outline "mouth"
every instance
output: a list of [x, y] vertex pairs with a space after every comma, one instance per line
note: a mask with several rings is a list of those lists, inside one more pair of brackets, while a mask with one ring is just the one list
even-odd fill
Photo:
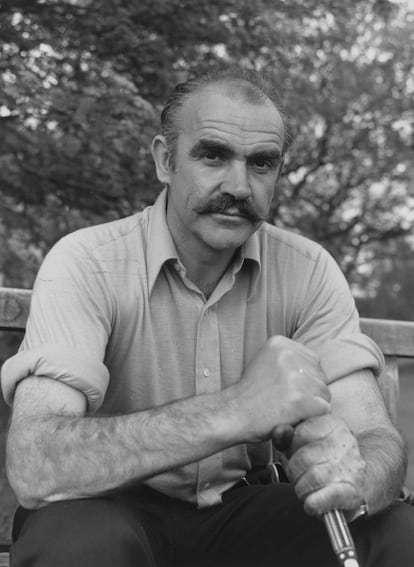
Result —
[[252, 221], [248, 217], [239, 211], [231, 211], [225, 210], [227, 211], [215, 212], [211, 213], [211, 216], [217, 221], [225, 223], [239, 224], [248, 222]]
[[247, 215], [236, 208], [228, 208], [222, 211], [216, 211], [215, 214], [216, 214], [228, 217], [238, 217], [247, 218]]
[[248, 221], [252, 223], [256, 223], [265, 220], [254, 208], [251, 204], [246, 201], [236, 201], [234, 198], [223, 196], [212, 201], [206, 205], [195, 209], [195, 213], [202, 214], [213, 215], [218, 218], [232, 220], [230, 219], [242, 221], [240, 220]]

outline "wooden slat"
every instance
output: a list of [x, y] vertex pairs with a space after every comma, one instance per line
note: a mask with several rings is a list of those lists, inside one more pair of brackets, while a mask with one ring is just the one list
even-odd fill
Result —
[[377, 343], [385, 355], [414, 358], [414, 322], [408, 321], [400, 321], [379, 319], [361, 318], [361, 329]]
[[31, 296], [31, 290], [18, 289], [14, 288], [8, 288], [0, 287], [0, 330], [23, 330], [25, 326], [29, 311]]
[[[385, 355], [401, 357], [414, 357], [414, 322], [379, 319], [361, 318], [361, 329], [378, 344]], [[30, 304], [31, 290], [0, 287], [0, 330], [23, 330], [28, 316]]]
[[391, 419], [394, 425], [398, 426], [398, 421], [397, 410], [399, 395], [399, 376], [398, 359], [397, 357], [385, 355], [386, 365], [382, 373], [378, 378], [378, 384]]

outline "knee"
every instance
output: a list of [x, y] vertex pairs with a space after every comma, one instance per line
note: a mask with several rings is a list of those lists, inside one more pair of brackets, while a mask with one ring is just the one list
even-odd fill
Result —
[[117, 565], [124, 567], [132, 565], [147, 566], [153, 565], [152, 555], [147, 538], [138, 518], [134, 517], [129, 511], [109, 498], [79, 500], [55, 503], [37, 511], [29, 512], [20, 511], [16, 516], [13, 549], [14, 565], [25, 565], [23, 558], [29, 556], [37, 558], [30, 565], [50, 566], [54, 565], [69, 566]]

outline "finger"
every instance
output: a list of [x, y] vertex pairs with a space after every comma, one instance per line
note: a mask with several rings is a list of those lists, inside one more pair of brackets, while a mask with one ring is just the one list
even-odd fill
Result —
[[325, 414], [331, 411], [330, 403], [326, 400], [318, 396], [304, 395], [300, 397], [296, 396], [293, 403], [289, 404], [282, 408], [280, 416], [280, 421], [295, 426], [303, 420], [316, 416]]
[[[318, 396], [320, 395], [316, 395], [312, 397], [307, 401], [307, 408], [306, 415], [302, 418], [301, 422], [304, 420], [332, 413], [331, 412], [331, 407], [330, 402], [328, 399]], [[295, 424], [296, 426], [299, 424]]]
[[291, 372], [298, 383], [302, 383], [305, 388], [309, 391], [315, 391], [323, 392], [323, 396], [330, 399], [331, 395], [330, 389], [327, 383], [326, 377], [323, 373], [316, 370], [303, 363], [303, 361], [296, 361], [295, 363], [290, 365], [289, 372]]
[[327, 379], [326, 375], [322, 368], [319, 358], [311, 352], [297, 352], [297, 348], [293, 348], [289, 353], [293, 359], [290, 361], [292, 366], [297, 369], [303, 368], [308, 374], [314, 377], [317, 377], [322, 380], [326, 383]]
[[[305, 496], [322, 484], [325, 478], [312, 479], [311, 472], [317, 467], [328, 466], [333, 459], [331, 452], [323, 442], [315, 444], [308, 444], [293, 453], [288, 462], [288, 473], [290, 481], [295, 484], [298, 484], [302, 476], [307, 473], [307, 477], [301, 483], [298, 488], [299, 493]], [[332, 468], [335, 468], [335, 461]]]
[[286, 377], [293, 389], [294, 387], [298, 396], [304, 396], [308, 397], [310, 396], [322, 398], [330, 403], [331, 397], [331, 392], [329, 388], [323, 380], [308, 373], [306, 369], [300, 368], [299, 370], [291, 369], [286, 373]]
[[315, 393], [316, 396], [320, 397], [329, 402], [331, 401], [331, 393], [329, 389], [324, 383], [319, 381], [318, 387]]
[[336, 482], [324, 487], [317, 491], [310, 494], [304, 499], [304, 511], [310, 515], [322, 515], [336, 508], [346, 510], [351, 510], [357, 508], [360, 504], [362, 500], [358, 491], [353, 484], [345, 482]]
[[303, 446], [307, 445], [314, 442], [322, 441], [330, 436], [333, 436], [335, 432], [339, 432], [339, 426], [332, 414], [328, 413], [316, 416], [315, 416], [301, 422], [295, 429], [291, 447], [292, 453], [294, 453]]
[[280, 335], [275, 335], [269, 339], [269, 344], [279, 351], [283, 350], [286, 357], [293, 358], [294, 367], [301, 367], [298, 363], [302, 361], [305, 366], [309, 366], [313, 368], [315, 372], [319, 373], [322, 372], [319, 356], [313, 351], [301, 343]]
[[[303, 500], [311, 494], [323, 488], [332, 484], [344, 482], [348, 483], [352, 483], [352, 478], [347, 471], [344, 471], [340, 463], [337, 459], [321, 456], [319, 462], [317, 461], [310, 466], [296, 469], [296, 477], [294, 481], [294, 485], [295, 491], [299, 499]], [[288, 470], [290, 475], [294, 474], [291, 463], [289, 462]]]

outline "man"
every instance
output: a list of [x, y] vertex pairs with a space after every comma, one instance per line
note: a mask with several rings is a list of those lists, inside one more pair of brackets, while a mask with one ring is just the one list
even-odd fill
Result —
[[[271, 85], [255, 74], [229, 68], [177, 86], [162, 114], [162, 134], [155, 137], [152, 148], [158, 178], [166, 187], [153, 207], [129, 218], [76, 232], [62, 239], [47, 256], [36, 281], [27, 331], [21, 350], [3, 367], [3, 393], [13, 407], [7, 450], [9, 480], [22, 506], [17, 512], [14, 527], [13, 566], [125, 566], [337, 565], [320, 516], [333, 508], [342, 508], [350, 521], [367, 505], [370, 514], [350, 524], [364, 566], [411, 565], [414, 557], [410, 536], [414, 523], [410, 506], [394, 503], [405, 474], [404, 445], [388, 417], [374, 378], [382, 368], [382, 356], [375, 344], [359, 332], [357, 314], [345, 280], [328, 254], [314, 243], [265, 223], [290, 139], [289, 124]], [[284, 448], [289, 484], [246, 485], [242, 480], [251, 468], [271, 463], [273, 440]]]

